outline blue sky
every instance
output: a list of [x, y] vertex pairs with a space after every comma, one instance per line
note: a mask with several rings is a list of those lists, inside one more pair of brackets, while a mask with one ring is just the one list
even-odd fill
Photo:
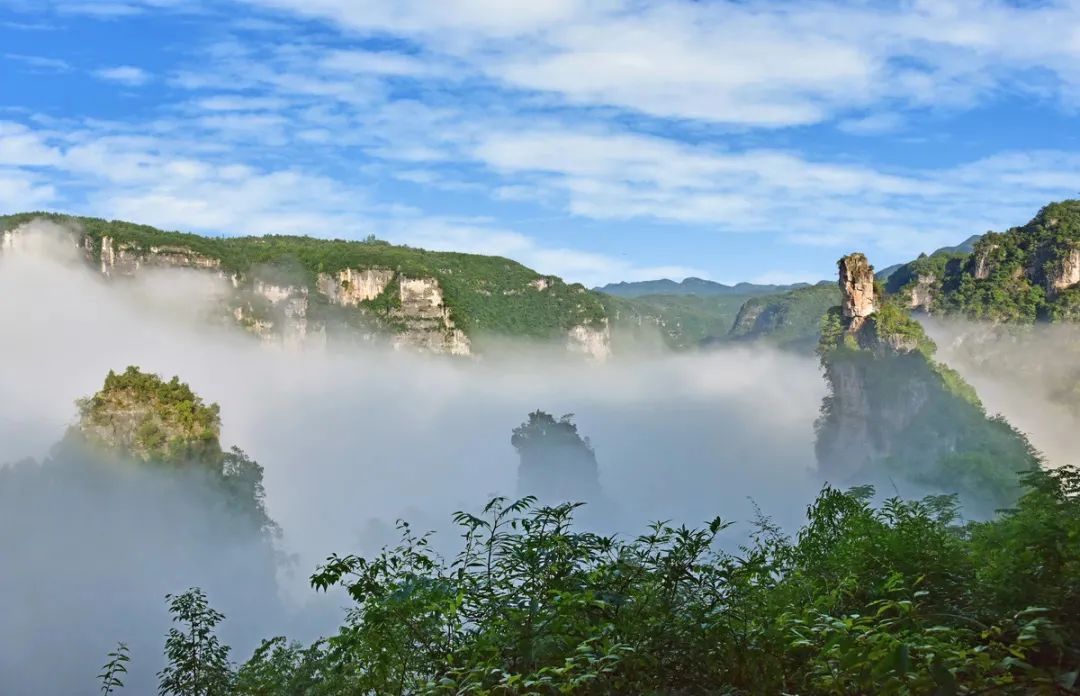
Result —
[[808, 2], [628, 0], [0, 0], [0, 212], [47, 209], [136, 221], [172, 229], [227, 234], [294, 233], [359, 239], [369, 234], [411, 245], [511, 256], [533, 267], [586, 283], [697, 275], [720, 281], [787, 282], [831, 277], [839, 255], [861, 249], [879, 268], [984, 231], [1025, 223], [1045, 202], [1080, 195], [1080, 3], [971, 0]]

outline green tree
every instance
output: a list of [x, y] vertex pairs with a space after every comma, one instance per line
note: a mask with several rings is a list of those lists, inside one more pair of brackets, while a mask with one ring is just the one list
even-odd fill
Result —
[[174, 624], [180, 624], [170, 629], [165, 644], [166, 667], [159, 672], [159, 695], [164, 696], [218, 696], [230, 693], [233, 675], [228, 656], [230, 648], [220, 643], [214, 632], [217, 625], [224, 619], [224, 615], [210, 607], [203, 591], [198, 588], [192, 588], [181, 594], [166, 596]]

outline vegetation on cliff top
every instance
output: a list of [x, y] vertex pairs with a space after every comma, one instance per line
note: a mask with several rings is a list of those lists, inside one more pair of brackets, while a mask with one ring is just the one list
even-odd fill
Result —
[[975, 243], [972, 253], [967, 255], [943, 254], [918, 260], [900, 277], [890, 280], [889, 291], [898, 290], [906, 277], [908, 282], [919, 273], [931, 273], [935, 276], [934, 289], [938, 298], [934, 303], [935, 311], [964, 316], [972, 319], [1024, 323], [1046, 320], [1059, 321], [1080, 319], [1077, 288], [1060, 290], [1054, 288], [1055, 280], [1064, 280], [1080, 246], [1080, 200], [1067, 200], [1046, 205], [1028, 224], [1000, 233], [988, 232]]
[[81, 421], [70, 430], [67, 441], [70, 445], [88, 444], [99, 454], [107, 458], [132, 459], [142, 463], [171, 465], [178, 469], [196, 469], [210, 479], [209, 483], [228, 501], [228, 505], [247, 516], [260, 529], [272, 532], [276, 526], [265, 511], [261, 466], [239, 449], [223, 450], [220, 441], [221, 420], [219, 405], [207, 404], [176, 376], [167, 381], [154, 374], [142, 372], [137, 366], [129, 366], [123, 373], [109, 372], [102, 389], [93, 396], [77, 401]]
[[455, 324], [467, 333], [550, 338], [576, 325], [597, 325], [607, 316], [599, 296], [579, 284], [568, 284], [553, 276], [544, 276], [512, 260], [500, 257], [450, 252], [437, 252], [392, 244], [370, 237], [363, 242], [302, 236], [214, 237], [178, 232], [167, 232], [145, 225], [47, 213], [27, 213], [0, 218], [0, 229], [10, 229], [38, 218], [72, 226], [89, 240], [92, 250], [100, 256], [103, 237], [111, 237], [116, 245], [146, 253], [153, 247], [184, 250], [220, 262], [221, 268], [228, 273], [300, 276], [299, 281], [313, 289], [319, 273], [333, 274], [345, 269], [387, 268], [409, 277], [438, 279]]
[[167, 382], [153, 374], [145, 373], [130, 365], [123, 373], [109, 372], [101, 390], [91, 397], [78, 402], [81, 419], [77, 429], [91, 442], [146, 461], [186, 461], [214, 459], [220, 456], [220, 411], [217, 404], [207, 404], [175, 376]]

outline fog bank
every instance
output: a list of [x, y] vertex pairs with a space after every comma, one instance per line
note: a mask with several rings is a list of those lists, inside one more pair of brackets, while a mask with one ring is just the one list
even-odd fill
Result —
[[928, 333], [938, 345], [938, 359], [954, 368], [975, 388], [989, 413], [1002, 415], [1016, 428], [1028, 435], [1030, 441], [1044, 456], [1048, 467], [1077, 464], [1076, 453], [1080, 439], [1080, 327], [1072, 325], [1003, 326], [949, 319], [923, 318], [923, 323]]
[[[29, 234], [18, 251], [0, 255], [0, 322], [5, 327], [0, 366], [0, 463], [44, 455], [75, 417], [74, 400], [98, 391], [107, 371], [133, 364], [166, 377], [177, 374], [207, 401], [222, 405], [223, 445], [238, 445], [264, 466], [268, 513], [283, 527], [282, 549], [296, 560], [280, 578], [288, 605], [298, 606], [312, 594], [305, 579], [327, 554], [367, 551], [404, 516], [420, 527], [443, 527], [454, 509], [476, 510], [494, 494], [514, 495], [517, 463], [510, 432], [536, 408], [558, 415], [570, 413], [596, 450], [607, 518], [599, 522], [611, 530], [640, 531], [645, 521], [664, 518], [695, 525], [715, 515], [742, 522], [752, 518], [751, 498], [786, 527], [797, 524], [819, 485], [813, 474], [813, 425], [825, 388], [814, 360], [755, 347], [595, 364], [575, 358], [540, 353], [458, 360], [376, 350], [294, 352], [261, 342], [233, 327], [210, 327], [204, 320], [221, 282], [199, 272], [153, 271], [136, 281], [105, 281], [79, 261], [69, 243]], [[62, 559], [42, 554], [33, 568], [4, 566], [0, 572], [10, 605], [33, 591], [41, 575], [69, 578], [79, 574]], [[55, 537], [41, 532], [58, 512], [30, 508], [17, 534], [23, 546]], [[175, 560], [164, 553], [139, 560], [142, 571], [174, 580], [176, 593], [199, 581], [176, 578]], [[97, 636], [101, 659], [72, 669], [85, 669], [85, 683], [64, 683], [63, 693], [94, 692], [94, 675], [108, 648], [125, 635]], [[159, 668], [160, 643], [136, 645], [134, 669]], [[115, 593], [109, 574], [124, 568], [96, 569], [88, 596]], [[25, 616], [15, 635], [8, 624], [0, 632], [3, 641], [33, 640], [34, 616]], [[209, 600], [231, 619], [252, 609], [212, 593]], [[143, 619], [163, 636], [168, 628], [161, 612]], [[237, 646], [236, 659], [247, 659], [258, 635]], [[31, 652], [27, 659], [62, 660], [55, 652]], [[154, 524], [126, 533], [153, 534]], [[72, 634], [93, 635], [92, 625]], [[145, 582], [158, 595], [161, 582]], [[110, 505], [127, 504], [113, 496]]]

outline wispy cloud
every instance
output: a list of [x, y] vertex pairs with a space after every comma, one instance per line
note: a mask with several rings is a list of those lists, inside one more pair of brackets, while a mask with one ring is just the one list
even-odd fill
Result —
[[139, 67], [126, 65], [99, 69], [95, 71], [94, 75], [100, 79], [121, 84], [130, 87], [138, 87], [144, 85], [150, 81], [152, 77], [149, 73]]
[[64, 60], [50, 57], [12, 53], [7, 53], [3, 57], [10, 61], [16, 62], [32, 69], [51, 72], [66, 72], [72, 69], [70, 64]]

